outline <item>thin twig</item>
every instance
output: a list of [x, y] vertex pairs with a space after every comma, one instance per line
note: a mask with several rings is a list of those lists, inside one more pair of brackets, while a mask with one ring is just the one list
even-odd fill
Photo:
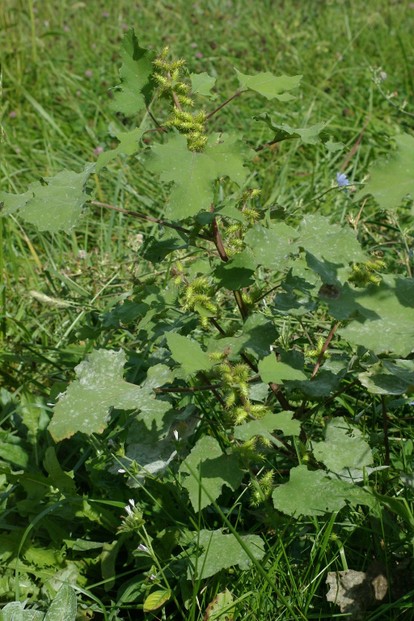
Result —
[[175, 386], [164, 388], [155, 388], [154, 391], [156, 393], [192, 393], [202, 391], [211, 391], [215, 389], [220, 388], [220, 384], [206, 384], [208, 385], [203, 385], [191, 387], [173, 387]]
[[[139, 212], [128, 210], [112, 205], [98, 201], [91, 201], [90, 205], [91, 204], [95, 206], [113, 210], [126, 215], [140, 219], [145, 221], [150, 222], [176, 230], [184, 233], [192, 236], [194, 232], [181, 226], [156, 218], [151, 217], [146, 215]], [[211, 241], [211, 237], [196, 232], [195, 236], [204, 240]]]
[[311, 375], [311, 379], [313, 379], [317, 373], [319, 369], [324, 358], [324, 356], [334, 335], [340, 324], [338, 321], [332, 328], [329, 333], [327, 337], [319, 354], [318, 358]]
[[390, 448], [388, 430], [388, 418], [386, 404], [385, 396], [381, 394], [381, 400], [382, 418], [384, 437], [384, 447], [385, 451], [384, 462], [385, 465], [390, 465]]
[[[228, 262], [229, 258], [225, 249], [216, 218], [214, 216], [212, 226], [213, 240], [217, 249], [218, 253], [220, 257], [223, 262]], [[233, 291], [233, 294], [238, 307], [240, 313], [243, 320], [246, 320], [249, 314], [241, 293], [240, 291]], [[211, 212], [214, 212], [214, 206], [212, 205], [210, 209]]]
[[210, 119], [213, 116], [232, 101], [233, 100], [241, 95], [244, 91], [239, 90], [226, 100], [219, 106], [211, 112], [206, 116], [206, 120]]

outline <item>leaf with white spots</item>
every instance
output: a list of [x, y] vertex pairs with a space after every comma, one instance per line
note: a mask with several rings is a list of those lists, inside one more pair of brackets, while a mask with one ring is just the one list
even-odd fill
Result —
[[158, 403], [155, 398], [152, 388], [134, 385], [127, 382], [123, 379], [123, 368], [127, 358], [123, 351], [97, 350], [89, 355], [87, 359], [80, 363], [76, 368], [77, 379], [71, 383], [54, 408], [54, 413], [48, 429], [56, 442], [65, 439], [79, 432], [89, 435], [93, 433], [102, 433], [107, 425], [110, 414], [112, 408], [124, 410], [140, 410], [147, 420], [148, 415], [158, 412]]

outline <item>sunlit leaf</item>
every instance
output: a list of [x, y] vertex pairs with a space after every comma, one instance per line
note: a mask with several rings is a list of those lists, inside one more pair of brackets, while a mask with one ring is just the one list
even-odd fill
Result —
[[230, 591], [226, 588], [223, 592], [217, 594], [213, 600], [209, 604], [206, 609], [203, 621], [234, 621], [234, 599]]
[[217, 441], [209, 436], [202, 436], [181, 466], [180, 471], [183, 476], [183, 485], [188, 490], [191, 504], [195, 510], [199, 511], [215, 501], [221, 493], [223, 486], [227, 486], [234, 490], [240, 485], [243, 474], [237, 459], [234, 455], [227, 455], [223, 453]]
[[119, 141], [118, 146], [114, 149], [103, 152], [98, 158], [96, 165], [96, 172], [98, 172], [111, 161], [120, 155], [132, 155], [138, 151], [139, 147], [139, 143], [145, 131], [143, 128], [138, 127], [126, 132], [116, 132], [115, 136]]
[[291, 469], [289, 482], [278, 486], [273, 493], [273, 501], [276, 509], [288, 515], [296, 517], [302, 516], [316, 516], [338, 511], [346, 505], [347, 501], [356, 504], [371, 504], [371, 497], [367, 492], [341, 480], [329, 478], [322, 470], [310, 471], [306, 466], [302, 465]]
[[190, 74], [191, 85], [191, 89], [193, 93], [208, 97], [211, 97], [211, 90], [215, 85], [216, 79], [205, 72], [197, 74]]
[[241, 440], [246, 441], [256, 436], [264, 437], [273, 443], [275, 440], [271, 432], [280, 431], [285, 435], [299, 435], [301, 428], [299, 420], [293, 420], [293, 414], [290, 412], [280, 412], [276, 413], [269, 413], [257, 420], [247, 422], [234, 428], [234, 438]]
[[[237, 565], [243, 570], [247, 570], [252, 563], [252, 559], [261, 560], [264, 555], [264, 545], [262, 539], [256, 535], [248, 535], [235, 537], [233, 534], [224, 534], [219, 530], [212, 531], [206, 530], [200, 530], [196, 542], [202, 549], [202, 553], [197, 559], [194, 573], [198, 580], [204, 579], [209, 577], [224, 569]], [[193, 577], [193, 572], [189, 571], [189, 578]]]
[[358, 378], [362, 385], [366, 387], [370, 393], [379, 394], [388, 394], [399, 395], [414, 392], [414, 360], [400, 360], [398, 359], [393, 361], [389, 360], [381, 360], [370, 366], [368, 370], [359, 374]]
[[321, 122], [304, 128], [295, 128], [285, 123], [283, 124], [278, 124], [273, 121], [268, 113], [264, 113], [255, 117], [256, 120], [260, 121], [264, 121], [275, 134], [272, 139], [272, 142], [279, 142], [287, 139], [296, 138], [300, 139], [305, 144], [317, 144], [320, 140], [320, 134], [328, 123]]
[[245, 181], [248, 171], [243, 164], [247, 149], [234, 137], [223, 134], [212, 134], [203, 152], [190, 151], [187, 147], [187, 139], [182, 135], [176, 134], [163, 144], [154, 145], [147, 161], [147, 166], [149, 170], [160, 175], [161, 181], [174, 183], [170, 197], [168, 215], [171, 219], [178, 220], [187, 218], [195, 215], [202, 210], [208, 211], [212, 204], [214, 192], [213, 183], [219, 177], [228, 177], [239, 185]]
[[53, 177], [46, 177], [44, 185], [39, 182], [31, 184], [28, 191], [24, 194], [17, 196], [5, 193], [0, 193], [0, 201], [4, 203], [4, 214], [15, 212], [25, 220], [35, 226], [42, 231], [56, 232], [62, 230], [68, 232], [76, 225], [84, 204], [89, 198], [85, 191], [85, 185], [95, 168], [95, 164], [88, 164], [82, 173], [65, 170], [58, 173]]
[[44, 621], [75, 621], [77, 614], [77, 601], [74, 589], [70, 585], [63, 584], [57, 593], [50, 606], [44, 618]]
[[115, 91], [112, 103], [112, 108], [128, 117], [134, 115], [149, 103], [152, 89], [151, 77], [153, 72], [153, 64], [154, 54], [150, 51], [139, 46], [138, 40], [132, 28], [124, 37], [121, 50], [122, 64], [119, 74], [121, 79], [121, 83]]
[[360, 469], [373, 463], [373, 458], [371, 450], [368, 444], [362, 437], [362, 432], [355, 427], [351, 427], [342, 417], [337, 417], [328, 423], [325, 434], [325, 441], [313, 442], [313, 453], [316, 459], [324, 463], [327, 468], [333, 472], [340, 473], [345, 467], [351, 467]]
[[172, 332], [166, 335], [167, 342], [172, 354], [173, 359], [180, 364], [185, 374], [191, 375], [199, 371], [208, 371], [213, 365], [213, 363], [197, 342], [189, 338]]
[[355, 200], [358, 200], [370, 193], [378, 203], [381, 209], [386, 210], [394, 210], [398, 208], [404, 198], [408, 196], [414, 199], [414, 136], [404, 133], [395, 137], [395, 141], [397, 146], [396, 150], [392, 152], [388, 158], [379, 160], [373, 163], [369, 171], [370, 175], [369, 180], [362, 190], [355, 195]]
[[111, 408], [130, 410], [140, 410], [145, 418], [146, 413], [153, 416], [159, 404], [163, 410], [166, 404], [155, 400], [153, 390], [149, 387], [145, 388], [128, 383], [122, 378], [126, 357], [123, 351], [95, 350], [81, 363], [76, 368], [77, 379], [71, 383], [54, 408], [54, 413], [48, 429], [56, 442], [70, 437], [78, 431], [89, 435], [93, 433], [101, 433], [106, 427], [109, 417]]
[[354, 231], [348, 226], [340, 226], [339, 224], [331, 223], [329, 219], [318, 214], [309, 214], [304, 217], [299, 228], [300, 237], [297, 243], [305, 250], [318, 259], [339, 265], [347, 265], [354, 261], [366, 261], [366, 256], [362, 249]]
[[266, 268], [281, 271], [290, 256], [298, 251], [298, 246], [297, 239], [299, 235], [296, 230], [284, 223], [275, 223], [267, 227], [258, 224], [248, 230], [245, 236], [245, 242], [252, 252], [254, 259], [256, 265], [261, 265]]
[[[357, 346], [363, 346], [377, 354], [391, 352], [399, 356], [406, 356], [413, 350], [414, 336], [414, 278], [401, 278], [385, 275], [380, 285], [372, 285], [361, 291], [356, 290], [353, 292], [354, 314], [355, 318], [338, 331], [342, 338]], [[336, 303], [340, 304], [341, 298]]]
[[144, 602], [143, 607], [143, 612], [151, 612], [160, 608], [171, 598], [172, 593], [170, 589], [158, 589], [149, 594]]
[[302, 75], [290, 76], [285, 75], [277, 76], [269, 72], [262, 72], [255, 75], [246, 75], [235, 69], [241, 88], [252, 90], [262, 95], [268, 99], [277, 99], [281, 101], [287, 101], [294, 98], [287, 92], [299, 87]]
[[259, 373], [262, 380], [267, 383], [283, 383], [284, 381], [305, 380], [306, 376], [302, 370], [295, 368], [286, 363], [278, 361], [273, 353], [272, 353], [259, 362]]

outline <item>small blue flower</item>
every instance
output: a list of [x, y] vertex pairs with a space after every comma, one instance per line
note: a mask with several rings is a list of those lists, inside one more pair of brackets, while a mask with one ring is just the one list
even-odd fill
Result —
[[345, 173], [337, 173], [336, 176], [336, 180], [339, 187], [345, 187], [349, 185], [349, 181]]

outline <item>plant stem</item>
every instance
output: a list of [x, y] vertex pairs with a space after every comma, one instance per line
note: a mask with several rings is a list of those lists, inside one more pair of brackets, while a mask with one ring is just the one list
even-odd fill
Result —
[[[166, 221], [158, 218], [154, 218], [150, 216], [145, 215], [139, 212], [128, 210], [112, 205], [98, 201], [91, 201], [90, 204], [95, 206], [113, 210], [126, 215], [140, 219], [146, 221], [155, 223], [159, 225], [179, 231], [189, 235], [194, 235], [193, 231], [172, 223]], [[211, 241], [211, 238], [205, 235], [196, 232], [195, 236], [208, 241]]]
[[[223, 262], [228, 262], [229, 258], [224, 247], [223, 241], [220, 233], [216, 217], [214, 217], [212, 224], [213, 240], [217, 249], [218, 253], [220, 257]], [[247, 308], [244, 302], [242, 295], [240, 291], [233, 291], [233, 294], [243, 321], [245, 321], [249, 313]], [[214, 207], [212, 204], [210, 211], [214, 212]]]
[[388, 418], [386, 404], [385, 396], [381, 394], [381, 400], [382, 418], [384, 437], [384, 450], [385, 448], [384, 464], [389, 467], [390, 464], [390, 448], [388, 430]]
[[206, 120], [210, 119], [212, 117], [224, 107], [230, 103], [233, 100], [241, 95], [243, 91], [238, 90], [231, 97], [226, 100], [219, 106], [211, 112], [206, 116]]
[[317, 373], [324, 358], [324, 356], [333, 337], [340, 324], [338, 321], [331, 329], [324, 343], [319, 355], [311, 376], [311, 379], [313, 379]]

